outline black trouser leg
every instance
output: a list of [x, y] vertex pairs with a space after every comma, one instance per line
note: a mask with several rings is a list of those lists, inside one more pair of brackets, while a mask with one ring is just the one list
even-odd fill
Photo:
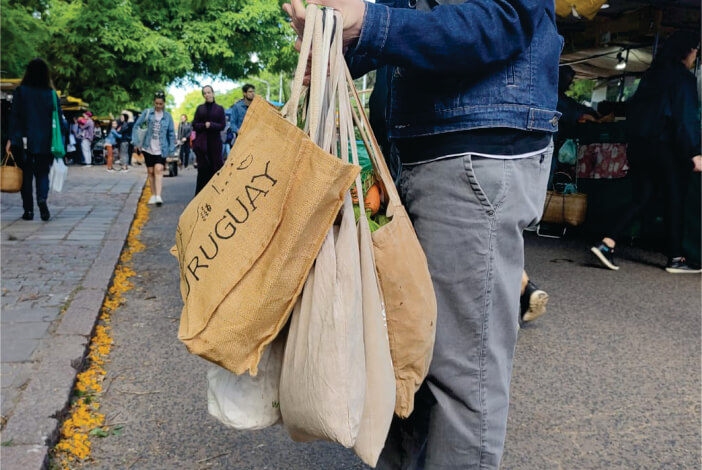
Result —
[[180, 157], [183, 168], [187, 168], [188, 164], [189, 156], [189, 147], [187, 144], [183, 144], [180, 148]]
[[683, 226], [683, 218], [682, 216], [687, 185], [687, 180], [688, 172], [676, 161], [670, 161], [670, 164], [662, 176], [666, 178], [664, 182], [665, 211], [664, 220], [666, 227], [666, 253], [669, 259], [683, 256], [682, 242]]
[[207, 184], [215, 173], [214, 170], [209, 162], [205, 162], [199, 161], [197, 170], [198, 172], [197, 177], [196, 190], [195, 195], [197, 195]]
[[654, 170], [652, 172], [649, 163], [642, 161], [636, 162], [633, 158], [630, 162], [630, 174], [633, 181], [633, 198], [632, 202], [620, 216], [618, 221], [608, 236], [616, 241], [620, 239], [631, 228], [635, 221], [639, 219], [646, 209], [656, 193], [657, 179], [657, 175]]
[[23, 203], [23, 210], [33, 212], [34, 207], [33, 194], [34, 166], [34, 157], [26, 152], [23, 152], [22, 157], [22, 162], [20, 166], [23, 173], [23, 183], [21, 189], [21, 195]]

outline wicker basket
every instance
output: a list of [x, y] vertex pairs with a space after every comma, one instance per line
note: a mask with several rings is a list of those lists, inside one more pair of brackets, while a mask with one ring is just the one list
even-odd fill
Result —
[[543, 222], [558, 224], [567, 224], [573, 226], [580, 226], [585, 220], [587, 208], [587, 195], [583, 193], [565, 194], [549, 190], [547, 193], [542, 221]]
[[[23, 183], [23, 172], [17, 165], [13, 155], [10, 151], [0, 167], [0, 192], [15, 193], [20, 191]], [[12, 165], [8, 164], [12, 161]]]

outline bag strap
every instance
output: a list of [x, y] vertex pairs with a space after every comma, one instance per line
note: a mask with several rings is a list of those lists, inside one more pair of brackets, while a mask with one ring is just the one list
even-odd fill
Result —
[[346, 81], [353, 95], [356, 106], [351, 108], [353, 118], [357, 128], [358, 128], [374, 169], [381, 182], [386, 193], [389, 199], [389, 203], [387, 207], [387, 213], [388, 217], [392, 217], [393, 205], [401, 205], [400, 197], [376, 139], [373, 133], [370, 129], [372, 129], [352, 79], [348, 66], [345, 65]]
[[18, 166], [13, 154], [10, 150], [8, 153], [7, 151], [5, 158], [4, 158], [1, 166], [9, 166], [8, 164], [10, 160], [13, 162], [13, 166]]
[[284, 107], [282, 111], [283, 117], [293, 124], [297, 126], [297, 117], [300, 100], [304, 88], [303, 83], [311, 49], [313, 31], [315, 27], [316, 17], [319, 10], [315, 5], [309, 4], [306, 9], [306, 16], [299, 58], [295, 72], [289, 101]]

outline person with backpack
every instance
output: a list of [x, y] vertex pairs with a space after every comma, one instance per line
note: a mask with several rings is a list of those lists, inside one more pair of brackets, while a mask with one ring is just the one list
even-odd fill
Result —
[[[511, 374], [519, 320], [519, 299], [524, 260], [523, 230], [541, 219], [553, 147], [552, 134], [558, 130], [557, 93], [558, 63], [563, 40], [557, 32], [553, 0], [441, 0], [394, 0], [372, 3], [356, 0], [311, 0], [307, 2], [337, 9], [343, 17], [343, 38], [348, 63], [354, 78], [383, 65], [392, 66], [390, 103], [387, 108], [389, 139], [398, 150], [401, 162], [399, 190], [425, 253], [434, 285], [438, 310], [433, 357], [428, 376], [415, 396], [415, 412], [406, 420], [395, 418], [378, 464], [378, 469], [481, 470], [499, 469], [505, 438]], [[282, 6], [291, 18], [293, 29], [301, 36], [306, 11], [302, 0]]]

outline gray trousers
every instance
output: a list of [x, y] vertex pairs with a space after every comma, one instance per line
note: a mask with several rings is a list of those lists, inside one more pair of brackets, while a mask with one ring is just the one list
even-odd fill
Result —
[[532, 157], [504, 160], [467, 155], [403, 167], [399, 185], [401, 194], [427, 258], [437, 298], [438, 314], [434, 354], [428, 377], [416, 396], [414, 413], [406, 420], [395, 419], [377, 468], [443, 470], [498, 469], [505, 440], [511, 374], [518, 329], [519, 299], [524, 258], [523, 229], [537, 223], [542, 214], [553, 148], [545, 152]]

